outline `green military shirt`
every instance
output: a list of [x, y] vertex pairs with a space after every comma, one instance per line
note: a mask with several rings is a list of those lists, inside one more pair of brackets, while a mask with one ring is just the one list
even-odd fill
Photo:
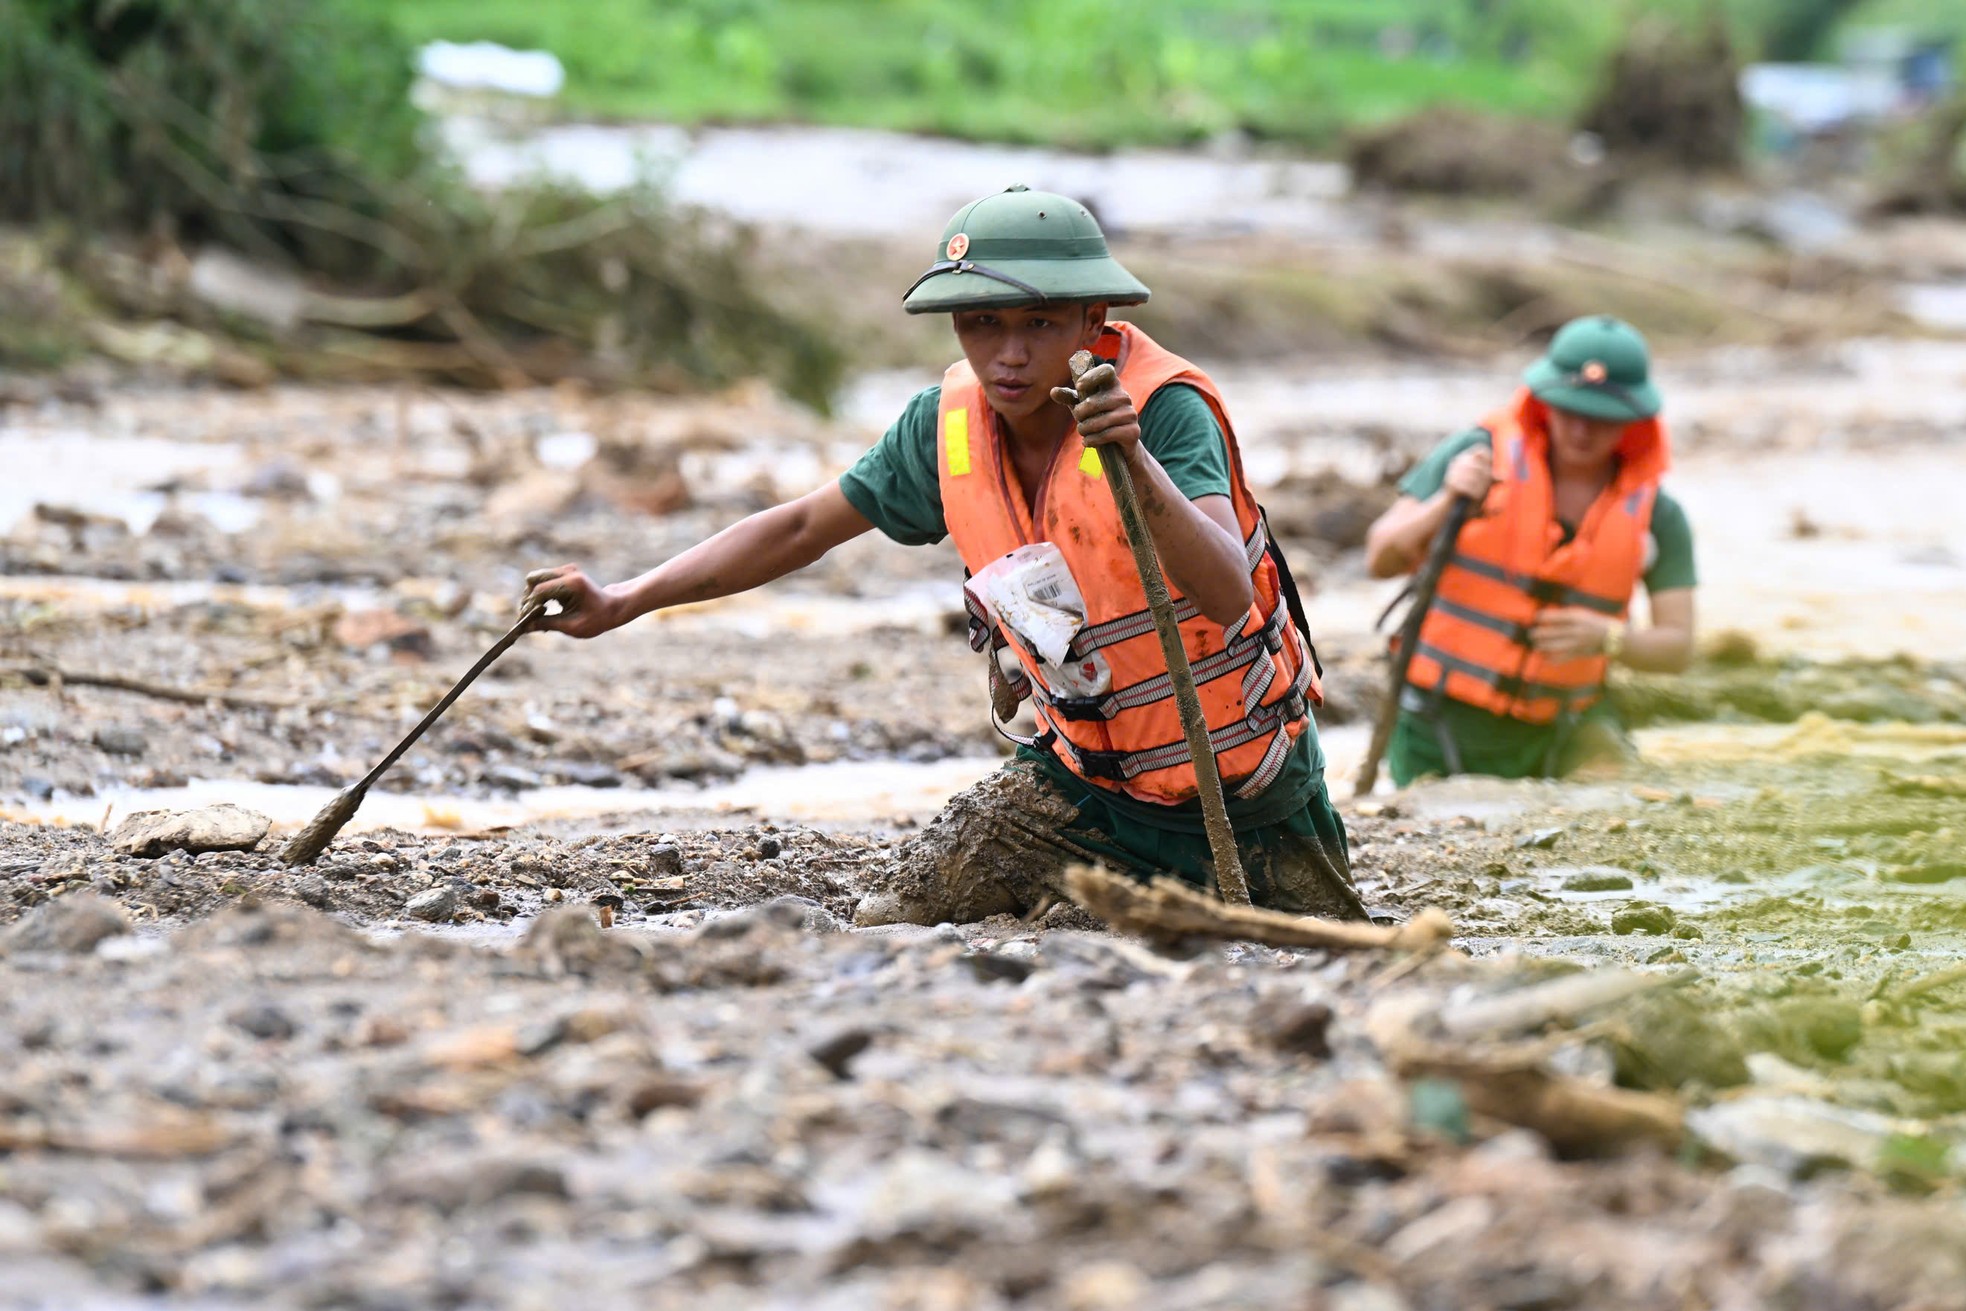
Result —
[[[1438, 729], [1450, 734], [1459, 751], [1464, 772], [1505, 777], [1524, 777], [1562, 774], [1575, 763], [1575, 749], [1616, 729], [1608, 704], [1602, 700], [1583, 716], [1587, 732], [1573, 741], [1578, 726], [1532, 724], [1446, 698], [1439, 707]], [[1683, 507], [1662, 489], [1655, 498], [1650, 526], [1653, 544], [1642, 580], [1649, 594], [1698, 585], [1691, 526]], [[1448, 772], [1435, 723], [1402, 711], [1388, 748], [1388, 767], [1400, 787], [1417, 777]], [[1483, 429], [1470, 429], [1447, 438], [1403, 478], [1398, 490], [1418, 500], [1428, 500], [1443, 488], [1449, 463], [1462, 452], [1490, 439]]]
[[[840, 489], [854, 508], [891, 539], [910, 546], [937, 543], [947, 535], [939, 482], [937, 440], [940, 387], [925, 388], [909, 401], [898, 421], [840, 479]], [[1154, 393], [1139, 413], [1143, 445], [1168, 473], [1175, 486], [1190, 499], [1231, 493], [1228, 459], [1219, 426], [1199, 390], [1174, 383]], [[1324, 757], [1313, 722], [1299, 738], [1278, 779], [1255, 799], [1227, 801], [1231, 822], [1239, 831], [1285, 823], [1315, 803], [1325, 805], [1323, 782]], [[1148, 803], [1085, 783], [1047, 754], [1028, 753], [1065, 792], [1086, 807], [1094, 807], [1109, 831], [1137, 825], [1158, 832], [1196, 834], [1204, 832], [1198, 802], [1169, 807]]]

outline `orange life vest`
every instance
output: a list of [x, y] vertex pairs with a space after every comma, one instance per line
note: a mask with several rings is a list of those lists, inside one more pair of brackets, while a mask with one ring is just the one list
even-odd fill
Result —
[[[1072, 429], [1059, 444], [1033, 506], [1027, 506], [996, 417], [966, 361], [946, 371], [940, 393], [938, 460], [942, 501], [949, 532], [971, 574], [1018, 548], [1047, 540], [1063, 554], [1088, 610], [1065, 661], [1086, 661], [1096, 652], [1111, 671], [1110, 689], [1096, 697], [1065, 696], [1045, 683], [1040, 660], [1014, 635], [990, 624], [971, 600], [971, 644], [992, 657], [1007, 644], [1018, 658], [1021, 676], [1009, 680], [1019, 699], [1031, 698], [1041, 732], [1029, 741], [1093, 784], [1153, 803], [1176, 804], [1197, 796], [1197, 782], [1151, 613], [1098, 455]], [[1322, 694], [1313, 653], [1290, 622], [1259, 508], [1247, 487], [1225, 406], [1213, 382], [1191, 363], [1167, 351], [1131, 324], [1113, 323], [1101, 335], [1094, 352], [1113, 363], [1136, 408], [1171, 382], [1192, 386], [1205, 397], [1224, 436], [1233, 496], [1256, 596], [1247, 614], [1226, 627], [1208, 620], [1169, 583], [1224, 784], [1237, 796], [1256, 796], [1275, 779]]]
[[1465, 523], [1423, 624], [1408, 675], [1411, 688], [1531, 723], [1548, 723], [1588, 708], [1601, 696], [1608, 663], [1603, 656], [1557, 661], [1531, 648], [1528, 632], [1544, 608], [1575, 606], [1622, 621], [1646, 566], [1646, 546], [1654, 501], [1669, 458], [1666, 431], [1656, 418], [1629, 424], [1617, 446], [1618, 470], [1566, 543], [1554, 509], [1554, 486], [1548, 459], [1547, 408], [1525, 389], [1481, 425], [1492, 438], [1495, 478], [1479, 515]]

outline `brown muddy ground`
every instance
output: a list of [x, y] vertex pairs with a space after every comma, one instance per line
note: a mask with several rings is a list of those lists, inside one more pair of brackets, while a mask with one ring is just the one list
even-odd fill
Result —
[[[1931, 487], [1964, 470], [1949, 390], [1883, 394], [1862, 349], [1844, 357], [1722, 359], [1684, 370], [1687, 499], [1704, 534], [1714, 628], [1748, 628], [1687, 680], [1632, 680], [1621, 692], [1646, 758], [1622, 777], [1557, 784], [1435, 783], [1347, 808], [1365, 900], [1396, 915], [1438, 905], [1456, 922], [1455, 951], [1417, 963], [1220, 944], [1159, 956], [1063, 905], [1034, 922], [855, 932], [852, 905], [933, 801], [881, 790], [910, 776], [972, 778], [996, 756], [976, 662], [956, 635], [952, 556], [861, 541], [769, 595], [657, 618], [592, 645], [528, 638], [395, 771], [360, 822], [308, 871], [276, 864], [279, 838], [382, 752], [502, 628], [524, 568], [574, 558], [617, 578], [843, 466], [870, 436], [863, 422], [823, 423], [750, 393], [702, 401], [281, 390], [251, 396], [166, 389], [12, 410], [0, 446], [20, 470], [0, 559], [0, 804], [0, 898], [0, 1307], [535, 1307], [1943, 1307], [1966, 1306], [1966, 983], [1942, 981], [1966, 953], [1966, 677], [1951, 639], [1963, 583], [1954, 516]], [[1354, 548], [1392, 473], [1492, 389], [1494, 374], [1373, 361], [1241, 379], [1266, 499], [1306, 578], [1331, 665], [1334, 784], [1373, 692], [1370, 585]], [[1580, 965], [1660, 986], [1519, 1031], [1459, 1039], [1463, 1056], [1666, 1097], [1685, 1133], [1623, 1150], [1474, 1110], [1478, 1088], [1403, 1064], [1396, 1018], [1560, 978]], [[259, 851], [124, 856], [100, 829], [182, 785], [287, 800]], [[1830, 498], [1773, 472], [1846, 467], [1889, 471]], [[1740, 521], [1703, 510], [1744, 479], [1777, 488]], [[1966, 356], [1938, 355], [1920, 378], [1966, 378]], [[736, 809], [695, 788], [754, 779]], [[1815, 588], [1797, 623], [1762, 617]], [[1875, 595], [1916, 586], [1916, 606], [1880, 607]]]

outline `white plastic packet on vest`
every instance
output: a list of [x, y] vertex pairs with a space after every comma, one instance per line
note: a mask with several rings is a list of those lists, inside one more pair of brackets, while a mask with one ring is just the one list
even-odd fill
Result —
[[1044, 542], [1017, 548], [974, 574], [964, 588], [980, 604], [993, 622], [1011, 631], [1046, 663], [1055, 667], [1063, 662], [1071, 642], [1085, 622], [1086, 608], [1080, 591], [1060, 550], [1052, 543]]
[[[1012, 631], [1026, 648], [1039, 655], [1044, 684], [1058, 696], [1093, 697], [1104, 695], [1112, 686], [1111, 670], [1102, 653], [1096, 651], [1082, 659], [1065, 662], [1072, 641], [1085, 623], [1086, 610], [1083, 597], [1057, 545], [1047, 542], [1020, 547], [981, 570], [965, 584], [965, 590], [982, 607], [992, 622]], [[1015, 657], [1005, 650], [999, 663], [1015, 663]]]

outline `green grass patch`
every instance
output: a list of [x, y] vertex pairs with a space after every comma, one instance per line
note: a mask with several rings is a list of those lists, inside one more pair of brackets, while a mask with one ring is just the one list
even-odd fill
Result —
[[563, 106], [574, 114], [683, 122], [795, 121], [903, 129], [973, 138], [1097, 147], [1186, 143], [1233, 130], [1304, 144], [1325, 144], [1346, 127], [1446, 102], [1517, 114], [1562, 115], [1573, 110], [1622, 26], [1614, 10], [1537, 0], [1282, 0], [1272, 3], [1165, 0], [1004, 0], [987, 11], [953, 0], [599, 0], [576, 6], [543, 5], [534, 0], [359, 0], [409, 40], [482, 40], [553, 51], [568, 70]]

